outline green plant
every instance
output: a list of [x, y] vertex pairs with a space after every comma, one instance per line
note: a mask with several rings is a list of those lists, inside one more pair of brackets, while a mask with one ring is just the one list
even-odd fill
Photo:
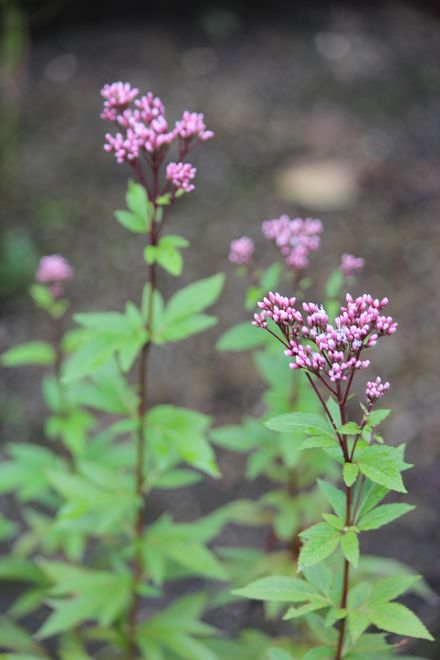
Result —
[[[217, 318], [204, 312], [216, 301], [224, 285], [222, 273], [180, 288], [166, 303], [159, 289], [159, 268], [177, 278], [184, 268], [182, 250], [190, 245], [184, 237], [164, 232], [173, 204], [190, 189], [195, 169], [183, 163], [186, 154], [212, 134], [204, 128], [202, 115], [187, 113], [165, 140], [163, 105], [150, 94], [140, 99], [136, 119], [151, 142], [136, 143], [130, 129], [126, 129], [138, 156], [121, 160], [130, 164], [138, 181], [130, 181], [126, 197], [127, 208], [116, 212], [117, 221], [145, 243], [146, 281], [139, 305], [128, 300], [123, 311], [74, 313], [75, 327], [65, 332], [63, 326], [68, 307], [64, 285], [74, 274], [69, 264], [59, 254], [42, 258], [30, 296], [50, 316], [55, 340], [51, 343], [38, 340], [15, 346], [0, 356], [3, 367], [37, 365], [48, 368], [42, 383], [44, 399], [49, 411], [42, 437], [36, 442], [10, 442], [6, 448], [7, 459], [0, 465], [0, 493], [11, 493], [22, 506], [22, 520], [16, 525], [2, 517], [0, 531], [3, 537], [15, 538], [11, 556], [0, 559], [0, 579], [23, 583], [22, 591], [0, 623], [0, 647], [32, 657], [51, 657], [45, 639], [56, 638], [57, 658], [115, 657], [182, 658], [215, 658], [204, 641], [216, 631], [201, 620], [208, 596], [193, 591], [171, 601], [165, 588], [166, 581], [193, 578], [225, 580], [228, 574], [208, 545], [225, 522], [222, 511], [191, 523], [176, 522], [168, 511], [147, 525], [148, 498], [157, 490], [183, 488], [199, 481], [203, 474], [220, 477], [214, 454], [208, 440], [211, 417], [167, 402], [153, 406], [154, 375], [150, 369], [150, 352], [214, 326]], [[105, 112], [123, 113], [127, 110], [126, 95], [133, 101], [133, 89], [123, 83], [104, 87]], [[15, 622], [35, 611], [40, 620], [43, 606], [49, 611], [34, 637]], [[179, 163], [168, 165], [165, 177], [163, 171], [170, 144], [177, 144]]]
[[[290, 620], [304, 619], [316, 636], [303, 660], [315, 658], [366, 658], [370, 654], [393, 655], [395, 647], [387, 642], [383, 633], [367, 633], [371, 625], [388, 633], [432, 640], [432, 636], [414, 613], [395, 599], [415, 584], [420, 577], [406, 574], [366, 580], [360, 559], [359, 535], [364, 532], [382, 527], [414, 508], [401, 502], [380, 504], [389, 492], [406, 493], [401, 473], [410, 467], [403, 459], [404, 447], [387, 444], [377, 430], [390, 411], [376, 408], [376, 403], [390, 387], [379, 378], [366, 384], [365, 403], [354, 403], [359, 394], [354, 389], [359, 371], [370, 366], [366, 356], [379, 340], [396, 332], [397, 325], [391, 317], [381, 314], [389, 300], [380, 300], [366, 294], [355, 299], [348, 295], [337, 316], [331, 317], [322, 306], [305, 302], [300, 312], [295, 299], [269, 293], [259, 305], [260, 313], [254, 316], [254, 325], [270, 333], [282, 346], [284, 354], [291, 359], [290, 366], [304, 378], [320, 404], [324, 416], [300, 411], [279, 415], [266, 421], [266, 426], [277, 433], [292, 431], [302, 440], [302, 447], [321, 447], [338, 467], [343, 486], [342, 491], [326, 479], [318, 483], [333, 512], [322, 514], [322, 520], [301, 532], [301, 547], [298, 559], [299, 578], [286, 575], [264, 577], [234, 592], [238, 595], [288, 606], [283, 618]], [[343, 555], [342, 567], [331, 560], [337, 550]]]

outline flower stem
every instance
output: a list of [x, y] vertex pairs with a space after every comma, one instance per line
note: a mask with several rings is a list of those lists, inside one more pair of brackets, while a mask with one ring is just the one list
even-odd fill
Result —
[[[144, 564], [141, 544], [144, 531], [144, 520], [145, 504], [143, 491], [145, 480], [144, 464], [145, 460], [145, 416], [148, 406], [147, 392], [148, 388], [148, 375], [149, 357], [153, 324], [154, 295], [157, 285], [156, 263], [149, 265], [148, 278], [150, 288], [146, 323], [147, 339], [142, 347], [139, 359], [138, 384], [138, 427], [136, 439], [136, 459], [135, 493], [139, 502], [134, 523], [134, 553], [132, 569], [132, 586], [130, 603], [127, 622], [127, 638], [128, 642], [127, 655], [127, 660], [134, 660], [136, 649], [136, 632], [140, 603], [139, 588], [144, 577]], [[156, 202], [158, 182], [158, 166], [154, 166], [153, 171], [154, 199], [153, 197], [154, 211], [150, 232], [150, 244], [154, 246], [157, 242], [156, 219]]]

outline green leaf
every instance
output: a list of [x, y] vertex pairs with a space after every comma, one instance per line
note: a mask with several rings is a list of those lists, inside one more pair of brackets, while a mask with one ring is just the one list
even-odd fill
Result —
[[373, 508], [388, 494], [389, 490], [364, 478], [364, 485], [358, 510], [357, 519], [358, 519]]
[[302, 656], [302, 660], [331, 660], [334, 655], [334, 648], [327, 646], [320, 646], [312, 649], [306, 652], [304, 656]]
[[40, 341], [32, 341], [17, 345], [4, 353], [0, 357], [0, 363], [5, 367], [12, 367], [24, 365], [43, 365], [45, 366], [53, 364], [55, 360], [55, 351], [51, 345], [46, 342]]
[[433, 641], [432, 636], [421, 621], [413, 612], [403, 605], [399, 603], [385, 603], [383, 604], [377, 604], [372, 608], [368, 610], [369, 615], [371, 620], [374, 625], [383, 630], [400, 635]]
[[131, 591], [131, 579], [129, 573], [120, 573], [101, 571], [95, 571], [78, 567], [60, 562], [44, 562], [41, 566], [54, 583], [51, 593], [58, 598], [49, 601], [54, 610], [38, 632], [36, 638], [46, 638], [71, 629], [83, 621], [88, 619], [97, 620], [102, 627], [109, 627], [127, 607]]
[[378, 581], [373, 585], [373, 589], [369, 599], [370, 603], [379, 602], [387, 602], [396, 598], [413, 586], [416, 583], [421, 580], [421, 576], [415, 575], [396, 575]]
[[299, 557], [299, 566], [304, 567], [311, 566], [321, 561], [331, 555], [339, 544], [340, 538], [340, 533], [327, 523], [318, 523], [300, 534], [301, 538], [305, 540], [304, 544], [301, 549]]
[[153, 336], [154, 343], [161, 344], [169, 342], [177, 342], [208, 329], [217, 323], [217, 317], [204, 314], [195, 314], [195, 315], [181, 318], [165, 326]]
[[295, 660], [293, 656], [285, 650], [280, 648], [272, 648], [267, 650], [266, 654], [267, 658], [267, 659], [264, 660]]
[[142, 216], [136, 214], [127, 210], [116, 210], [114, 214], [118, 222], [125, 228], [130, 231], [134, 233], [138, 233], [145, 234], [148, 232], [149, 226], [148, 220], [146, 215]]
[[234, 352], [238, 351], [249, 350], [264, 345], [267, 341], [266, 333], [262, 332], [261, 329], [254, 326], [249, 322], [243, 322], [232, 327], [223, 334], [218, 341], [216, 347], [220, 351], [230, 351]]
[[354, 422], [349, 422], [347, 423], [342, 425], [338, 428], [338, 432], [341, 434], [348, 435], [357, 435], [361, 430], [360, 426]]
[[179, 250], [172, 248], [166, 248], [159, 245], [158, 250], [156, 257], [158, 263], [169, 273], [174, 276], [180, 276], [183, 270], [183, 258]]
[[344, 557], [355, 567], [357, 567], [359, 559], [359, 544], [358, 535], [352, 530], [347, 530], [343, 535], [341, 539], [341, 547]]
[[344, 463], [343, 470], [343, 475], [344, 483], [350, 488], [356, 480], [359, 472], [359, 469], [357, 465], [353, 463]]
[[307, 438], [302, 441], [299, 447], [302, 451], [303, 450], [318, 448], [331, 448], [335, 446], [335, 438], [328, 436], [321, 436], [323, 437], [315, 436]]
[[370, 511], [361, 517], [356, 525], [362, 530], [368, 530], [377, 529], [389, 523], [415, 508], [414, 506], [402, 503], [395, 503], [391, 504], [387, 504], [381, 505]]
[[332, 273], [327, 282], [325, 288], [325, 294], [326, 298], [337, 298], [339, 295], [342, 287], [343, 281], [343, 276], [339, 268]]
[[201, 481], [202, 476], [196, 472], [182, 469], [175, 469], [161, 476], [158, 480], [154, 482], [154, 488], [169, 489], [180, 488], [192, 485]]
[[372, 481], [389, 489], [404, 493], [407, 492], [402, 480], [400, 472], [410, 466], [402, 461], [400, 449], [388, 446], [371, 445], [366, 447], [359, 449], [356, 455], [356, 462], [361, 472]]
[[148, 442], [151, 433], [155, 433], [157, 438], [164, 444], [166, 448], [174, 450], [182, 460], [216, 478], [220, 475], [216, 465], [214, 452], [207, 440], [206, 436], [211, 420], [208, 416], [189, 409], [170, 405], [159, 405], [151, 409], [146, 416], [147, 423], [145, 431], [145, 436]]
[[132, 180], [129, 180], [126, 196], [126, 203], [128, 208], [134, 213], [140, 216], [150, 218], [152, 211], [152, 205], [149, 201], [144, 186]]
[[50, 310], [54, 304], [54, 299], [49, 289], [46, 285], [34, 283], [31, 286], [29, 290], [29, 294], [37, 306], [45, 310]]
[[322, 480], [318, 479], [317, 483], [321, 491], [338, 516], [341, 518], [345, 519], [346, 508], [346, 504], [345, 497], [344, 493], [331, 484]]
[[379, 425], [383, 421], [387, 418], [390, 413], [390, 409], [378, 409], [372, 411], [368, 414], [367, 421], [367, 425], [370, 427], [374, 427]]
[[208, 278], [200, 280], [185, 287], [176, 293], [168, 302], [166, 309], [165, 323], [169, 325], [180, 319], [187, 317], [204, 310], [216, 302], [224, 286], [224, 274], [219, 273]]
[[264, 423], [269, 429], [280, 432], [286, 432], [290, 431], [301, 430], [307, 433], [320, 436], [324, 435], [333, 439], [335, 444], [337, 443], [331, 428], [323, 418], [312, 413], [305, 413], [295, 412], [286, 414], [270, 419]]
[[260, 285], [262, 289], [266, 292], [270, 290], [275, 290], [278, 285], [282, 270], [282, 266], [278, 263], [275, 263], [267, 269], [261, 277], [260, 281]]
[[324, 600], [319, 593], [313, 586], [298, 578], [279, 576], [269, 576], [261, 578], [243, 588], [233, 590], [232, 594], [252, 599], [276, 602], [302, 602], [306, 600]]
[[370, 626], [370, 618], [367, 613], [360, 610], [353, 609], [349, 611], [347, 616], [348, 622], [348, 626], [351, 637], [353, 643], [355, 643], [366, 629]]
[[183, 237], [178, 235], [166, 235], [160, 239], [159, 246], [166, 248], [185, 248], [190, 245], [189, 241]]
[[333, 572], [325, 561], [310, 567], [304, 568], [304, 575], [307, 581], [320, 591], [323, 595], [328, 596], [333, 579]]
[[328, 607], [329, 603], [324, 601], [322, 602], [316, 601], [307, 603], [299, 607], [289, 607], [283, 617], [283, 620], [289, 620], [301, 617], [305, 615], [318, 610], [323, 609]]
[[218, 427], [211, 430], [210, 435], [214, 444], [225, 449], [238, 452], [245, 452], [249, 451], [255, 447], [255, 439], [251, 431], [247, 429], [246, 425], [226, 425], [228, 426]]
[[166, 193], [156, 198], [156, 204], [163, 206], [164, 205], [169, 205], [171, 201], [171, 195], [170, 193]]

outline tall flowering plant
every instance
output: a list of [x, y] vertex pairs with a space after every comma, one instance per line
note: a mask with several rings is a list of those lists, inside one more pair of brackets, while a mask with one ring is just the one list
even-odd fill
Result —
[[[158, 489], [183, 488], [199, 481], [203, 475], [220, 476], [207, 435], [212, 420], [205, 414], [166, 402], [153, 406], [154, 387], [150, 361], [152, 351], [200, 332], [216, 324], [216, 318], [203, 312], [216, 301], [224, 285], [221, 273], [181, 288], [166, 303], [160, 292], [161, 270], [177, 278], [183, 270], [182, 250], [190, 244], [182, 236], [166, 232], [172, 209], [181, 196], [193, 190], [196, 170], [186, 157], [214, 134], [205, 125], [202, 114], [185, 112], [173, 127], [169, 126], [161, 100], [150, 93], [143, 96], [127, 82], [104, 85], [102, 118], [115, 128], [106, 135], [105, 150], [133, 172], [126, 196], [127, 208], [116, 212], [116, 218], [123, 227], [139, 237], [146, 266], [146, 282], [139, 305], [129, 300], [123, 311], [90, 312], [74, 314], [75, 326], [66, 332], [63, 323], [67, 309], [66, 286], [74, 271], [62, 256], [53, 255], [42, 258], [31, 293], [37, 305], [47, 311], [53, 325], [53, 342], [33, 341], [12, 348], [1, 356], [2, 366], [45, 365], [50, 370], [43, 378], [43, 395], [50, 412], [43, 431], [35, 442], [10, 443], [0, 469], [0, 492], [13, 494], [25, 508], [19, 530], [8, 519], [0, 520], [5, 536], [15, 537], [12, 556], [0, 558], [0, 578], [23, 582], [24, 588], [7, 617], [0, 619], [0, 648], [39, 657], [52, 657], [49, 648], [57, 648], [57, 657], [134, 657], [163, 658], [214, 657], [205, 642], [215, 629], [200, 620], [206, 601], [205, 593], [193, 592], [165, 605], [160, 600], [166, 580], [195, 577], [224, 581], [228, 575], [208, 544], [224, 523], [221, 512], [190, 523], [177, 523], [168, 512], [147, 524], [148, 499]], [[16, 622], [36, 610], [32, 626], [40, 628], [34, 637]], [[45, 646], [45, 638], [56, 638], [55, 645]]]
[[[299, 532], [319, 518], [323, 505], [323, 495], [320, 488], [314, 486], [317, 477], [326, 474], [332, 479], [336, 478], [335, 467], [330, 459], [320, 447], [310, 449], [305, 463], [296, 431], [290, 430], [278, 435], [265, 427], [255, 418], [247, 416], [241, 423], [216, 428], [212, 432], [213, 441], [224, 449], [248, 454], [246, 472], [248, 480], [264, 476], [270, 485], [265, 493], [254, 504], [254, 520], [268, 529], [265, 542], [260, 553], [252, 549], [246, 557], [241, 553], [242, 562], [235, 573], [241, 583], [247, 579], [282, 571], [287, 574], [295, 572], [300, 546]], [[294, 286], [300, 299], [313, 284], [310, 272], [311, 259], [320, 247], [323, 225], [319, 219], [301, 218], [289, 219], [287, 215], [264, 221], [261, 228], [265, 238], [274, 244], [281, 259], [265, 269], [260, 267], [261, 255], [257, 253], [253, 240], [245, 236], [231, 242], [229, 260], [238, 267], [238, 273], [251, 281], [246, 295], [246, 308], [251, 309], [267, 287], [276, 286], [283, 280]], [[285, 359], [271, 340], [270, 333], [258, 333], [248, 322], [242, 322], [228, 330], [219, 341], [219, 350], [234, 351], [250, 350], [264, 387], [261, 400], [254, 406], [263, 420], [294, 409], [323, 416], [318, 402], [304, 381], [294, 371], [286, 372]], [[326, 289], [328, 305], [334, 306], [343, 282], [354, 281], [356, 274], [363, 268], [363, 259], [343, 254], [340, 267], [330, 276]], [[279, 607], [271, 603], [265, 606], [269, 613], [275, 614]]]
[[[367, 383], [362, 401], [356, 387], [359, 373], [370, 366], [370, 353], [377, 343], [397, 332], [397, 323], [384, 312], [389, 300], [378, 300], [367, 294], [354, 298], [349, 293], [334, 320], [330, 318], [325, 308], [312, 302], [299, 307], [295, 297], [286, 297], [270, 292], [258, 305], [260, 309], [252, 322], [280, 345], [291, 369], [302, 374], [320, 405], [323, 416], [294, 411], [265, 421], [268, 428], [280, 433], [292, 430], [300, 432], [302, 447], [321, 447], [339, 466], [342, 490], [327, 481], [321, 484], [333, 512], [323, 514], [323, 520], [302, 531], [298, 567], [301, 577], [273, 576], [262, 578], [235, 592], [244, 597], [288, 605], [284, 619], [310, 618], [321, 642], [305, 653], [304, 660], [315, 658], [360, 658], [373, 653], [388, 657], [394, 650], [382, 633], [367, 633], [370, 626], [405, 637], [433, 639], [419, 618], [405, 606], [395, 600], [417, 580], [419, 576], [401, 575], [365, 582], [356, 578], [360, 555], [359, 536], [364, 532], [382, 527], [409, 511], [412, 507], [403, 503], [380, 503], [389, 492], [406, 493], [401, 473], [410, 467], [403, 459], [404, 446], [387, 445], [376, 429], [390, 411], [377, 408], [377, 403], [390, 387], [378, 377]], [[338, 549], [342, 555], [342, 565], [331, 560]]]

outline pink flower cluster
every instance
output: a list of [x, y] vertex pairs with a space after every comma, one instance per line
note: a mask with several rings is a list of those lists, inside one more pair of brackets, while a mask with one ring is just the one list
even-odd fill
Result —
[[381, 378], [377, 377], [375, 381], [371, 381], [367, 382], [365, 393], [368, 400], [372, 403], [376, 401], [380, 398], [389, 390], [390, 386], [389, 382], [382, 383]]
[[131, 87], [129, 83], [119, 82], [105, 85], [100, 92], [104, 98], [104, 107], [100, 117], [107, 121], [114, 122], [120, 130], [116, 134], [106, 133], [106, 139], [105, 150], [114, 154], [118, 163], [132, 163], [140, 158], [142, 154], [148, 155], [162, 156], [170, 144], [176, 141], [179, 143], [179, 160], [198, 142], [203, 142], [213, 137], [214, 133], [206, 128], [203, 114], [185, 111], [181, 119], [171, 128], [165, 116], [165, 109], [161, 100], [150, 92], [138, 99], [139, 89]]
[[255, 248], [253, 240], [248, 237], [244, 236], [240, 238], [232, 241], [230, 245], [229, 260], [233, 263], [244, 266], [248, 266], [251, 264], [254, 251]]
[[356, 257], [350, 254], [343, 254], [341, 258], [340, 270], [345, 277], [350, 277], [362, 270], [365, 264], [365, 260], [360, 257]]
[[51, 292], [54, 297], [57, 298], [63, 294], [62, 283], [73, 278], [73, 270], [67, 260], [62, 256], [58, 254], [41, 257], [35, 276], [35, 277], [38, 282], [48, 284]]
[[301, 270], [305, 268], [309, 265], [309, 254], [314, 251], [318, 250], [320, 245], [320, 235], [323, 231], [323, 227], [320, 220], [311, 218], [303, 219], [299, 218], [291, 219], [286, 215], [281, 215], [279, 218], [265, 221], [262, 225], [262, 230], [265, 237], [274, 242], [279, 249], [289, 267], [296, 270]]
[[387, 297], [381, 300], [375, 299], [369, 294], [365, 294], [355, 299], [348, 293], [346, 297], [346, 306], [342, 306], [334, 324], [329, 323], [329, 318], [324, 308], [313, 303], [303, 303], [303, 313], [295, 308], [296, 299], [284, 297], [271, 292], [258, 305], [262, 311], [254, 316], [253, 324], [261, 328], [268, 329], [268, 318], [275, 322], [282, 334], [282, 342], [286, 347], [285, 354], [293, 359], [289, 366], [294, 369], [303, 369], [316, 375], [322, 380], [337, 383], [348, 380], [356, 370], [369, 367], [369, 361], [360, 358], [362, 350], [375, 346], [379, 337], [395, 334], [397, 325], [391, 317], [382, 315], [382, 310], [388, 303]]
[[196, 168], [189, 163], [177, 162], [179, 163], [172, 162], [167, 165], [166, 176], [178, 190], [182, 190], [186, 192], [191, 192], [195, 187], [191, 182], [196, 173]]

